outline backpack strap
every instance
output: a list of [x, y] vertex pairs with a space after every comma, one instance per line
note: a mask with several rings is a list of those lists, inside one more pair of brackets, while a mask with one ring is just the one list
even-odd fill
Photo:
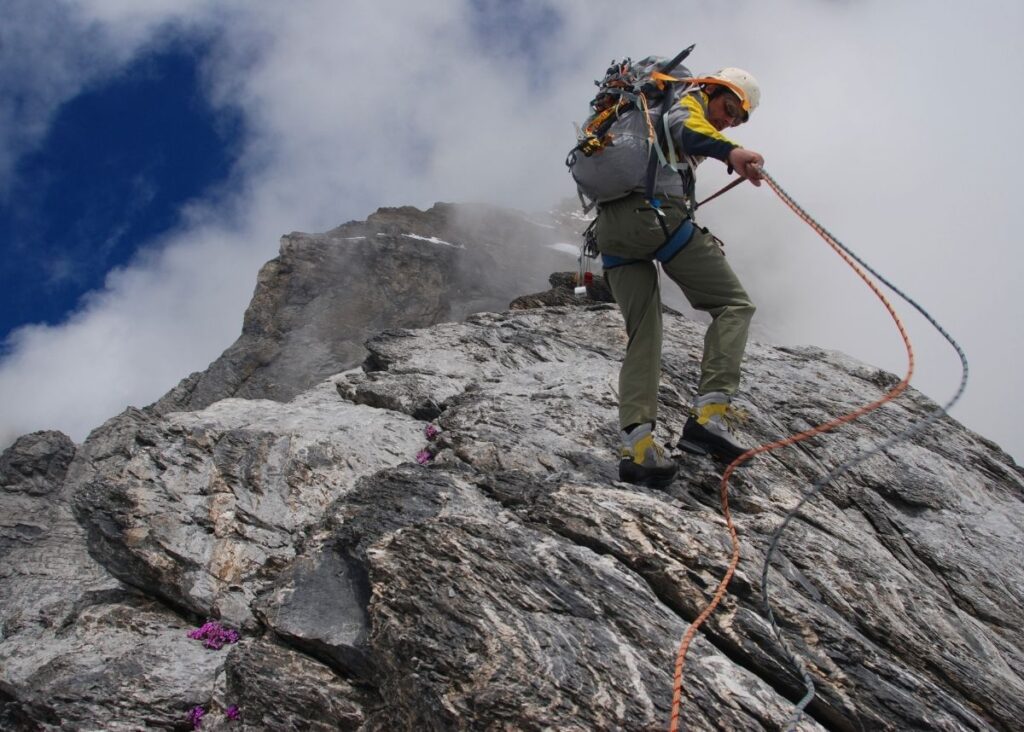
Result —
[[[675, 96], [672, 87], [673, 83], [671, 73], [690, 53], [695, 45], [691, 45], [656, 70], [652, 75], [652, 85], [656, 85], [663, 92], [660, 107], [661, 120], [665, 120]], [[663, 150], [669, 137], [667, 122], [663, 125], [658, 125], [655, 144], [657, 154], [653, 151], [649, 158], [645, 191], [645, 197], [660, 214], [660, 208], [655, 204], [654, 191], [659, 165], [663, 157]], [[670, 237], [666, 230], [666, 240]], [[671, 156], [674, 157], [674, 149]]]

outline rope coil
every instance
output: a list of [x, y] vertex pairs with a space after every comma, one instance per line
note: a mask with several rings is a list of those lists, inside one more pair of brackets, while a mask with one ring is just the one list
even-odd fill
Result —
[[769, 620], [775, 637], [788, 661], [798, 672], [805, 686], [805, 695], [795, 706], [787, 727], [794, 730], [815, 695], [813, 679], [803, 662], [798, 658], [784, 638], [770, 606], [768, 570], [783, 533], [805, 504], [819, 494], [824, 487], [856, 465], [899, 442], [903, 441], [924, 430], [944, 415], [961, 397], [966, 387], [969, 367], [964, 351], [939, 323], [923, 308], [841, 243], [805, 211], [762, 169], [760, 173], [778, 197], [820, 236], [849, 265], [877, 296], [891, 316], [903, 340], [907, 353], [908, 365], [906, 374], [900, 382], [880, 398], [853, 411], [795, 435], [753, 448], [737, 458], [725, 468], [720, 486], [722, 506], [732, 544], [730, 563], [710, 602], [691, 624], [680, 643], [675, 666], [670, 732], [678, 732], [681, 710], [682, 682], [686, 656], [697, 631], [712, 613], [723, 598], [740, 560], [739, 540], [728, 505], [728, 481], [735, 469], [757, 455], [797, 443], [855, 420], [893, 400], [907, 389], [914, 370], [914, 351], [904, 325], [889, 301], [868, 273], [919, 312], [954, 348], [961, 360], [962, 374], [959, 386], [954, 396], [943, 406], [872, 448], [859, 453], [814, 483], [804, 494], [796, 506], [789, 510], [773, 535], [764, 562], [761, 579], [764, 611]]

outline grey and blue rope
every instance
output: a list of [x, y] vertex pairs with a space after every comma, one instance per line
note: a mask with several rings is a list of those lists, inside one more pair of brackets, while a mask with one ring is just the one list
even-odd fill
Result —
[[927, 310], [884, 277], [814, 220], [769, 174], [762, 170], [762, 174], [779, 196], [804, 217], [811, 222], [839, 248], [890, 290], [911, 306], [931, 324], [955, 350], [961, 361], [962, 374], [958, 389], [948, 402], [916, 422], [870, 449], [862, 451], [835, 468], [826, 475], [813, 483], [793, 508], [789, 510], [772, 536], [768, 550], [765, 556], [761, 578], [764, 611], [771, 625], [772, 631], [789, 662], [797, 669], [805, 686], [805, 696], [795, 705], [793, 714], [787, 724], [787, 730], [793, 730], [802, 718], [804, 711], [814, 698], [816, 693], [813, 680], [806, 666], [793, 650], [782, 634], [770, 605], [770, 587], [769, 568], [784, 531], [797, 516], [804, 505], [814, 498], [830, 483], [857, 465], [893, 446], [909, 439], [928, 428], [948, 412], [962, 397], [968, 381], [969, 367], [965, 353], [961, 347]]

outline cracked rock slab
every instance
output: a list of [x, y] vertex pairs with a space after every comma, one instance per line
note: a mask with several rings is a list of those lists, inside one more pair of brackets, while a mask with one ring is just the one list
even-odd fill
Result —
[[325, 507], [352, 488], [358, 477], [412, 459], [424, 443], [423, 423], [401, 414], [343, 402], [329, 381], [286, 404], [268, 401], [223, 400], [200, 412], [174, 413], [162, 418], [131, 410], [98, 430], [81, 450], [81, 469], [70, 477], [76, 488], [76, 511], [89, 533], [90, 550], [108, 569], [126, 582], [194, 615], [220, 617], [236, 627], [256, 628], [252, 605], [257, 595], [269, 587], [277, 573], [293, 561], [310, 528], [321, 518]]
[[[942, 419], [942, 441], [932, 432], [863, 463], [825, 490], [787, 534], [770, 574], [772, 602], [788, 642], [809, 664], [818, 684], [818, 696], [808, 712], [832, 728], [1011, 728], [1024, 714], [1020, 622], [1022, 570], [1015, 558], [1024, 555], [1024, 492], [1020, 469], [1003, 453], [947, 417]], [[650, 584], [660, 600], [686, 618], [695, 617], [724, 571], [730, 553], [718, 503], [718, 471], [709, 463], [680, 455], [681, 475], [665, 495], [614, 484], [615, 410], [613, 387], [624, 343], [619, 316], [611, 309], [548, 308], [524, 313], [480, 314], [462, 324], [382, 335], [368, 345], [384, 369], [375, 373], [374, 390], [429, 394], [431, 378], [464, 384], [462, 393], [445, 401], [439, 461], [457, 461], [477, 474], [475, 482], [530, 526], [549, 530], [619, 561]], [[744, 545], [744, 560], [723, 608], [707, 627], [708, 638], [734, 663], [762, 677], [781, 694], [799, 696], [802, 688], [763, 618], [760, 564], [776, 526], [813, 480], [935, 408], [932, 401], [912, 391], [898, 402], [813, 443], [761, 458], [734, 480], [733, 511]], [[743, 405], [752, 413], [743, 438], [760, 445], [878, 399], [895, 378], [835, 352], [750, 345]], [[698, 371], [703, 326], [668, 315], [659, 428], [668, 443], [681, 429]]]
[[[644, 730], [660, 727], [668, 718], [674, 649], [687, 624], [662, 604], [643, 580], [619, 562], [522, 522], [460, 476], [431, 468], [429, 477], [417, 481], [414, 469], [400, 469], [363, 482], [351, 501], [338, 506], [331, 537], [365, 558], [373, 591], [369, 611], [374, 620], [371, 647], [377, 661], [384, 707], [379, 718], [387, 729], [475, 729], [482, 722], [495, 729]], [[701, 641], [693, 653], [694, 683], [686, 689], [691, 728], [778, 726], [784, 722], [787, 704], [760, 678], [735, 665]]]

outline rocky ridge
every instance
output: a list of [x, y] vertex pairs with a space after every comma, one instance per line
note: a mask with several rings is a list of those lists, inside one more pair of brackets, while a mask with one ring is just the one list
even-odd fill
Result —
[[[664, 492], [616, 483], [615, 379], [625, 337], [614, 305], [590, 303], [483, 313], [425, 328], [392, 328], [369, 337], [362, 365], [330, 374], [288, 398], [223, 398], [202, 408], [129, 410], [109, 421], [78, 447], [57, 432], [25, 436], [0, 457], [0, 729], [188, 729], [188, 709], [204, 706], [203, 729], [647, 730], [667, 727], [676, 644], [724, 572], [731, 551], [718, 500], [719, 466], [682, 454], [680, 477]], [[947, 417], [932, 430], [859, 465], [826, 489], [789, 529], [770, 573], [773, 605], [789, 643], [808, 661], [819, 691], [800, 729], [1015, 729], [1024, 715], [1024, 474], [1004, 452]], [[733, 479], [731, 502], [745, 557], [725, 601], [697, 639], [687, 664], [683, 714], [688, 729], [781, 729], [803, 689], [776, 645], [761, 611], [760, 561], [782, 516], [815, 478], [936, 407], [914, 391], [843, 430], [761, 458]], [[753, 344], [744, 371], [747, 440], [766, 443], [879, 397], [897, 378], [835, 352]], [[679, 436], [699, 364], [703, 326], [671, 313], [666, 316], [661, 436]], [[208, 617], [240, 630], [241, 641], [212, 651], [187, 635]], [[242, 715], [234, 722], [223, 713], [235, 704]], [[553, 293], [522, 305], [564, 297]]]

